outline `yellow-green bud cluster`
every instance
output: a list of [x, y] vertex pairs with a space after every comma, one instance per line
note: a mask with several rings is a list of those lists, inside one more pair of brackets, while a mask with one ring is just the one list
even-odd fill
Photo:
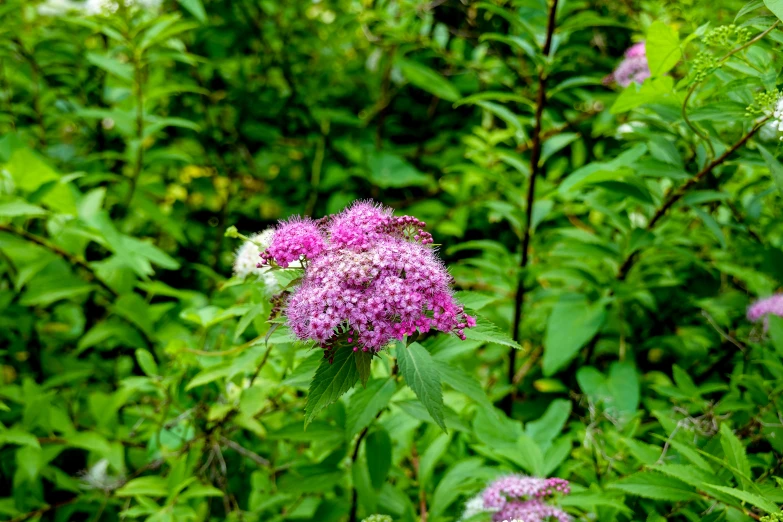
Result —
[[750, 31], [745, 27], [739, 27], [734, 24], [716, 27], [708, 32], [701, 38], [705, 44], [712, 47], [731, 48], [746, 43], [750, 38]]

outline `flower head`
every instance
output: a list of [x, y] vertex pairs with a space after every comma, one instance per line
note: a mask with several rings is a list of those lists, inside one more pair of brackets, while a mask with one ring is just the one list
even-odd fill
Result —
[[393, 522], [393, 520], [390, 516], [386, 515], [374, 514], [375, 515], [371, 515], [363, 520], [362, 522]]
[[466, 505], [462, 521], [482, 512], [491, 513], [493, 522], [505, 522], [519, 520], [526, 522], [545, 522], [553, 519], [559, 522], [571, 522], [571, 517], [562, 510], [547, 503], [546, 500], [558, 493], [567, 494], [571, 491], [567, 481], [559, 478], [539, 478], [515, 474], [501, 477], [492, 482], [480, 495], [470, 500]]
[[296, 220], [282, 224], [275, 232], [271, 245], [262, 255], [263, 260], [274, 260], [281, 266], [301, 257], [307, 261], [302, 282], [287, 300], [285, 312], [290, 327], [298, 338], [317, 342], [327, 350], [341, 341], [357, 350], [377, 352], [394, 339], [400, 339], [417, 331], [425, 332], [433, 329], [454, 333], [464, 340], [464, 329], [474, 326], [475, 322], [453, 298], [450, 288], [452, 278], [431, 247], [432, 238], [424, 229], [424, 223], [410, 216], [395, 217], [390, 209], [368, 202], [358, 202], [340, 213], [320, 221]]
[[767, 298], [758, 300], [750, 306], [747, 312], [747, 316], [750, 321], [755, 322], [766, 319], [770, 315], [775, 315], [783, 318], [783, 294], [777, 294]]
[[265, 282], [270, 283], [276, 281], [269, 272], [269, 266], [259, 266], [261, 252], [269, 247], [273, 234], [273, 229], [268, 229], [264, 231], [250, 236], [239, 248], [236, 252], [233, 266], [234, 274], [238, 277], [245, 279], [251, 274], [263, 277]]
[[626, 51], [623, 59], [614, 71], [609, 78], [622, 87], [626, 87], [632, 83], [642, 84], [646, 79], [650, 77], [650, 72], [646, 55], [645, 42], [640, 42], [635, 44]]
[[267, 263], [271, 258], [279, 265], [285, 268], [291, 263], [304, 257], [309, 259], [317, 256], [326, 248], [326, 242], [323, 233], [317, 224], [311, 219], [298, 217], [281, 223], [275, 230], [270, 245], [262, 255], [262, 259]]

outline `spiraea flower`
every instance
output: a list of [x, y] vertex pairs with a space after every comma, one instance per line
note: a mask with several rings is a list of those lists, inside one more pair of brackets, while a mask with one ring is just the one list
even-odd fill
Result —
[[470, 500], [466, 505], [462, 521], [482, 512], [491, 513], [493, 522], [504, 522], [516, 520], [527, 522], [547, 522], [555, 520], [559, 522], [569, 522], [573, 519], [562, 510], [546, 502], [556, 494], [567, 495], [570, 491], [569, 483], [565, 480], [557, 478], [539, 478], [515, 474], [502, 477], [494, 481], [478, 496]]
[[358, 202], [339, 214], [317, 221], [297, 219], [283, 223], [276, 229], [269, 247], [261, 256], [264, 264], [275, 263], [283, 267], [295, 260], [301, 260], [305, 269], [302, 281], [286, 301], [284, 313], [291, 329], [299, 339], [315, 341], [327, 350], [339, 343], [350, 345], [355, 350], [378, 352], [394, 339], [400, 339], [417, 331], [426, 332], [432, 329], [454, 333], [464, 340], [464, 329], [474, 326], [475, 322], [454, 299], [450, 289], [452, 278], [430, 245], [433, 237], [424, 230], [424, 223], [410, 216], [395, 217], [390, 209], [367, 202]]
[[238, 277], [245, 279], [252, 274], [263, 277], [267, 280], [266, 276], [271, 277], [268, 266], [257, 267], [260, 261], [261, 252], [268, 248], [274, 232], [271, 228], [264, 231], [250, 236], [236, 251], [233, 267], [234, 274]]
[[371, 515], [363, 520], [362, 522], [393, 522], [393, 520], [390, 516], [386, 515], [374, 514], [375, 515]]
[[758, 300], [750, 306], [747, 312], [748, 319], [753, 322], [765, 321], [769, 315], [773, 315], [783, 317], [783, 294], [777, 294], [770, 297]]
[[772, 111], [772, 118], [771, 122], [775, 129], [779, 132], [783, 132], [783, 95], [777, 99], [774, 105]]
[[632, 83], [642, 84], [646, 79], [650, 77], [650, 72], [646, 55], [645, 41], [642, 41], [629, 48], [625, 53], [622, 61], [608, 78], [623, 87], [627, 87]]

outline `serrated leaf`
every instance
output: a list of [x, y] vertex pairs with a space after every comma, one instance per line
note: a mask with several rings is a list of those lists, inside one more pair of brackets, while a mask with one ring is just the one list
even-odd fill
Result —
[[750, 467], [745, 448], [741, 442], [726, 423], [720, 425], [720, 441], [726, 461], [730, 466], [739, 486], [743, 486], [749, 481], [751, 476]]
[[359, 350], [359, 351], [354, 352], [356, 366], [362, 386], [365, 387], [370, 376], [371, 372], [372, 353]]
[[669, 477], [657, 472], [647, 471], [642, 471], [608, 485], [607, 487], [620, 490], [629, 494], [651, 499], [675, 502], [683, 501], [696, 500], [700, 498], [693, 488], [679, 480]]
[[346, 432], [346, 436], [350, 438], [369, 425], [373, 418], [382, 410], [386, 407], [396, 391], [396, 385], [393, 379], [387, 378], [385, 379], [375, 379], [369, 382], [366, 388], [358, 390], [351, 396], [347, 411]]
[[372, 485], [376, 490], [380, 490], [385, 482], [391, 466], [392, 460], [392, 442], [388, 432], [384, 428], [379, 428], [368, 435], [365, 442], [365, 450], [368, 469]]
[[521, 349], [521, 346], [508, 335], [487, 319], [481, 316], [476, 316], [477, 323], [474, 327], [465, 329], [464, 332], [467, 339], [503, 345], [517, 349]]
[[704, 489], [709, 492], [710, 488], [731, 496], [758, 508], [768, 513], [776, 513], [779, 511], [779, 507], [772, 502], [758, 495], [735, 488], [709, 484], [704, 484]]
[[341, 396], [353, 387], [359, 378], [359, 374], [353, 357], [354, 353], [350, 348], [344, 347], [335, 352], [332, 364], [326, 358], [320, 364], [310, 385], [305, 411], [305, 428], [322, 409], [336, 401]]
[[409, 387], [414, 391], [419, 399], [435, 422], [446, 432], [446, 426], [444, 420], [442, 391], [440, 377], [430, 353], [421, 345], [415, 342], [406, 347], [400, 342], [397, 346], [397, 360], [400, 371]]

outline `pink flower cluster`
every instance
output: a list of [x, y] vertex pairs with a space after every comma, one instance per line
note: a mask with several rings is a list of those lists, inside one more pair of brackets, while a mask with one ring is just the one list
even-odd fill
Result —
[[767, 298], [758, 300], [750, 306], [747, 312], [747, 316], [750, 321], [757, 322], [760, 320], [765, 319], [769, 315], [775, 315], [783, 318], [783, 294], [777, 294]]
[[646, 79], [650, 77], [650, 72], [646, 55], [645, 42], [639, 42], [628, 49], [625, 53], [624, 58], [614, 71], [609, 78], [613, 80], [622, 87], [626, 87], [632, 83], [642, 84]]
[[431, 246], [432, 236], [424, 230], [424, 223], [410, 216], [394, 217], [390, 209], [368, 202], [357, 202], [340, 213], [318, 221], [298, 219], [282, 223], [275, 231], [270, 247], [261, 255], [264, 264], [275, 262], [282, 267], [295, 260], [302, 260], [305, 270], [302, 281], [289, 298], [285, 310], [289, 326], [299, 339], [317, 341], [326, 350], [342, 342], [353, 346], [353, 350], [378, 351], [394, 339], [400, 339], [417, 331], [425, 332], [434, 329], [455, 334], [464, 340], [464, 329], [474, 326], [475, 322], [454, 299], [450, 290], [452, 279]]
[[566, 495], [570, 493], [569, 481], [557, 478], [538, 478], [515, 474], [499, 478], [490, 484], [482, 494], [484, 509], [493, 512], [493, 521], [516, 520], [527, 522], [542, 522], [554, 519], [560, 522], [571, 522], [571, 517], [560, 509], [546, 503], [545, 499], [559, 493]]

